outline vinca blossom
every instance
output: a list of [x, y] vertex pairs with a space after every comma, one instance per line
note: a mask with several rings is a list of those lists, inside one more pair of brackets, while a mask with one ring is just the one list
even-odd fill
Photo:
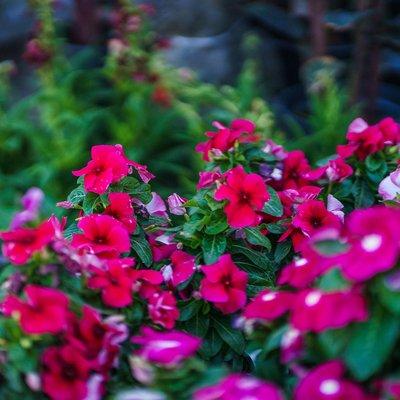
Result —
[[227, 200], [227, 204], [224, 209], [229, 225], [234, 228], [240, 228], [258, 225], [261, 220], [259, 213], [263, 208], [265, 203], [270, 197], [265, 184], [260, 176], [253, 173], [247, 175], [242, 166], [238, 166], [229, 171], [226, 176], [226, 183], [221, 185], [215, 193], [215, 199], [219, 201], [223, 200]]
[[112, 216], [123, 224], [129, 233], [131, 233], [135, 231], [137, 224], [134, 214], [134, 212], [130, 196], [126, 193], [109, 193], [108, 197], [110, 204], [105, 208], [104, 213], [106, 215]]
[[200, 293], [202, 298], [213, 303], [215, 307], [225, 314], [236, 312], [244, 306], [246, 302], [246, 287], [248, 279], [246, 272], [240, 270], [234, 263], [230, 255], [226, 254], [220, 257], [218, 261], [213, 264], [202, 266], [201, 269], [205, 276], [202, 280], [200, 286]]
[[140, 335], [134, 336], [131, 341], [141, 347], [134, 353], [150, 363], [154, 363], [168, 367], [176, 367], [184, 360], [194, 355], [200, 346], [201, 342], [201, 339], [183, 332], [176, 331], [160, 332], [148, 327], [142, 327]]
[[174, 328], [176, 320], [179, 318], [179, 311], [177, 307], [177, 302], [175, 296], [170, 292], [163, 291], [154, 293], [148, 300], [148, 307], [149, 315], [152, 321], [156, 324], [160, 325], [166, 329], [170, 329]]

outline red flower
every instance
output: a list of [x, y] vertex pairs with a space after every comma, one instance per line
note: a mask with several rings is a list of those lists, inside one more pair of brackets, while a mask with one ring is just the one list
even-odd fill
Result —
[[278, 189], [298, 189], [304, 186], [309, 185], [311, 179], [307, 178], [307, 174], [311, 169], [308, 161], [303, 152], [299, 150], [295, 150], [287, 153], [287, 157], [283, 161], [283, 175], [279, 185]]
[[152, 255], [154, 262], [158, 262], [169, 258], [173, 252], [177, 249], [176, 243], [165, 243], [164, 241], [160, 240], [160, 236], [153, 235], [149, 235], [149, 242], [151, 247], [152, 253]]
[[172, 329], [175, 325], [175, 323], [179, 316], [179, 311], [176, 304], [176, 299], [171, 292], [159, 292], [154, 294], [149, 300], [148, 308], [150, 317], [153, 322], [162, 326], [166, 329]]
[[91, 159], [83, 169], [73, 171], [74, 176], [84, 176], [84, 186], [86, 191], [101, 194], [105, 193], [108, 188], [112, 183], [116, 183], [124, 177], [128, 175], [131, 162], [124, 156], [122, 146], [118, 145], [98, 145], [92, 147], [91, 151], [92, 161]]
[[368, 317], [365, 300], [360, 293], [354, 291], [336, 292], [325, 293], [318, 290], [305, 290], [296, 296], [293, 306], [291, 320], [292, 325], [300, 331], [322, 332], [328, 329], [339, 328], [343, 327], [354, 321], [363, 321]]
[[86, 250], [91, 253], [100, 256], [110, 258], [116, 258], [122, 253], [130, 250], [130, 242], [128, 232], [122, 223], [110, 216], [94, 214], [92, 215], [86, 216], [79, 220], [78, 226], [84, 233], [74, 235], [72, 239], [72, 245], [77, 248]]
[[150, 270], [134, 270], [134, 275], [135, 279], [134, 290], [138, 291], [139, 295], [145, 299], [148, 299], [153, 296], [153, 294], [160, 291], [160, 286], [164, 281], [162, 273], [160, 271]]
[[310, 200], [298, 206], [296, 215], [294, 218], [292, 223], [295, 228], [301, 229], [303, 233], [309, 236], [314, 233], [320, 229], [329, 227], [336, 228], [340, 228], [341, 224], [340, 220], [337, 216], [332, 213], [328, 211], [323, 201], [317, 200]]
[[108, 260], [106, 269], [94, 268], [92, 270], [92, 275], [88, 280], [88, 287], [92, 289], [100, 289], [103, 303], [111, 307], [121, 308], [129, 305], [132, 303], [133, 285], [135, 281], [135, 270], [130, 267], [133, 265], [133, 259], [122, 259], [120, 260]]
[[294, 293], [273, 291], [267, 289], [258, 294], [251, 303], [248, 304], [244, 312], [244, 317], [248, 319], [257, 319], [269, 321], [275, 320], [290, 310], [294, 297]]
[[257, 213], [263, 209], [265, 202], [269, 200], [269, 195], [265, 184], [261, 176], [253, 173], [247, 174], [244, 170], [242, 166], [238, 166], [228, 171], [227, 176], [226, 183], [220, 186], [215, 193], [215, 199], [220, 201], [223, 200], [228, 200], [228, 204], [224, 208], [230, 226], [234, 228], [239, 228], [258, 225], [261, 220], [261, 216]]
[[216, 263], [202, 267], [201, 269], [205, 276], [201, 282], [200, 291], [202, 298], [213, 303], [215, 307], [225, 314], [236, 312], [244, 306], [246, 302], [246, 287], [248, 278], [246, 272], [240, 270], [233, 262], [229, 254], [224, 254]]
[[18, 228], [11, 231], [3, 232], [0, 233], [0, 238], [4, 241], [2, 249], [5, 256], [14, 264], [20, 265], [26, 263], [33, 254], [41, 250], [54, 239], [54, 227], [50, 220], [42, 223], [42, 224], [35, 228]]
[[360, 386], [343, 378], [345, 371], [343, 364], [340, 361], [334, 360], [318, 366], [307, 374], [301, 381], [295, 390], [294, 399], [297, 400], [339, 400], [345, 399], [352, 400], [365, 400], [368, 398], [363, 392]]
[[172, 285], [175, 287], [186, 281], [194, 274], [196, 269], [195, 264], [195, 257], [189, 254], [179, 250], [176, 250], [171, 256], [171, 266], [167, 266], [164, 270], [164, 276], [168, 275], [166, 272], [168, 267], [170, 272], [170, 276], [166, 277], [166, 281], [171, 281]]
[[90, 364], [82, 355], [80, 351], [72, 346], [66, 345], [61, 347], [51, 347], [45, 350], [42, 359], [43, 368], [42, 379], [43, 392], [54, 400], [81, 400], [85, 398], [88, 392], [88, 382], [90, 374]]
[[338, 157], [338, 158], [328, 161], [328, 164], [315, 170], [305, 174], [305, 178], [306, 177], [312, 180], [316, 180], [319, 179], [325, 175], [327, 179], [331, 182], [341, 182], [353, 174], [353, 170], [351, 166], [346, 163], [342, 157]]
[[135, 231], [137, 224], [137, 222], [134, 216], [134, 212], [131, 200], [129, 194], [125, 193], [110, 193], [108, 196], [110, 203], [105, 209], [104, 214], [109, 215], [113, 217], [119, 221], [125, 226], [129, 233], [131, 233]]
[[1, 305], [2, 312], [7, 316], [18, 313], [20, 321], [21, 329], [27, 334], [56, 334], [63, 330], [67, 327], [68, 317], [68, 297], [62, 292], [55, 289], [33, 285], [27, 285], [24, 290], [26, 297], [26, 302], [22, 301], [18, 298], [12, 295], [7, 296]]
[[210, 161], [211, 151], [221, 152], [223, 153], [228, 151], [233, 148], [235, 142], [244, 143], [252, 142], [258, 140], [258, 136], [254, 135], [255, 127], [254, 123], [248, 120], [238, 119], [232, 122], [229, 128], [224, 126], [218, 122], [214, 122], [214, 126], [218, 129], [218, 132], [206, 132], [206, 136], [210, 138], [207, 142], [199, 143], [196, 147], [196, 151], [203, 154], [203, 159], [206, 161]]

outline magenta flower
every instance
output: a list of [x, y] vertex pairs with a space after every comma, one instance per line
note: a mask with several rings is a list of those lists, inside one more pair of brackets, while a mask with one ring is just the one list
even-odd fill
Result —
[[273, 384], [258, 379], [253, 377], [239, 374], [231, 374], [215, 385], [197, 390], [194, 394], [194, 400], [283, 400], [284, 398], [279, 389]]
[[109, 193], [108, 198], [110, 203], [104, 211], [104, 214], [111, 216], [122, 223], [130, 234], [135, 231], [137, 224], [130, 196], [126, 193]]
[[134, 275], [135, 279], [134, 290], [138, 292], [141, 297], [145, 299], [148, 299], [153, 296], [153, 294], [160, 291], [160, 286], [164, 280], [162, 273], [159, 271], [148, 269], [150, 270], [134, 270]]
[[302, 187], [310, 184], [311, 179], [307, 178], [307, 174], [311, 169], [311, 168], [307, 159], [303, 152], [299, 150], [293, 150], [295, 151], [288, 152], [286, 157], [283, 161], [283, 175], [281, 181], [278, 182], [279, 184], [277, 189], [298, 189]]
[[116, 183], [129, 174], [129, 167], [132, 163], [124, 156], [122, 146], [118, 145], [98, 145], [92, 147], [91, 152], [92, 158], [85, 167], [79, 170], [73, 171], [73, 175], [78, 176], [84, 176], [84, 186], [86, 191], [101, 194], [105, 193], [106, 191], [112, 183]]
[[248, 278], [246, 272], [240, 270], [233, 262], [229, 254], [225, 254], [220, 257], [218, 261], [210, 265], [202, 266], [201, 269], [205, 276], [202, 280], [200, 286], [200, 293], [203, 299], [212, 302], [216, 308], [225, 314], [236, 312], [244, 306], [246, 302], [246, 289]]
[[133, 343], [140, 345], [140, 349], [134, 353], [150, 363], [159, 364], [168, 367], [176, 367], [184, 360], [194, 355], [200, 346], [201, 344], [201, 339], [185, 333], [177, 331], [162, 332], [156, 331], [148, 327], [141, 327], [141, 334], [132, 338]]
[[227, 216], [228, 224], [234, 228], [241, 228], [251, 226], [257, 226], [261, 220], [259, 213], [263, 208], [265, 203], [270, 197], [265, 184], [261, 176], [253, 173], [247, 175], [242, 166], [237, 166], [229, 171], [226, 175], [226, 183], [220, 186], [216, 191], [214, 196], [217, 201], [227, 200], [227, 204], [224, 208], [224, 211]]
[[68, 307], [69, 301], [67, 296], [61, 291], [54, 289], [30, 284], [25, 287], [24, 292], [26, 296], [26, 302], [12, 295], [8, 295], [0, 305], [2, 313], [9, 316], [17, 314], [20, 322], [21, 328], [26, 334], [55, 334], [64, 330], [67, 326], [69, 312]]
[[[177, 250], [172, 253], [171, 258], [171, 265], [165, 267], [163, 273], [164, 277], [166, 281], [170, 281], [174, 287], [176, 287], [187, 280], [192, 277], [196, 270], [195, 261], [195, 257], [187, 253], [180, 250]], [[167, 275], [167, 271], [170, 272], [168, 277]]]
[[232, 149], [236, 142], [245, 143], [256, 141], [259, 137], [254, 134], [255, 128], [254, 123], [248, 120], [238, 119], [231, 123], [230, 127], [226, 127], [215, 121], [213, 125], [218, 129], [218, 132], [206, 132], [206, 136], [210, 138], [207, 142], [199, 143], [196, 147], [196, 151], [202, 153], [204, 161], [209, 161], [213, 151], [216, 151], [220, 153], [224, 153]]
[[55, 233], [53, 225], [51, 221], [45, 221], [35, 228], [19, 228], [4, 232], [0, 232], [0, 237], [3, 241], [2, 249], [4, 256], [8, 258], [13, 264], [21, 265], [26, 263], [31, 257], [35, 253], [45, 248], [54, 238]]
[[42, 386], [43, 392], [53, 400], [81, 400], [85, 399], [88, 391], [88, 382], [90, 375], [90, 364], [82, 355], [80, 351], [72, 346], [65, 345], [61, 347], [51, 347], [45, 350], [42, 359], [43, 370], [42, 377]]
[[81, 250], [85, 250], [90, 253], [103, 257], [112, 258], [118, 257], [122, 253], [130, 250], [130, 243], [128, 231], [123, 224], [111, 216], [105, 215], [91, 214], [93, 215], [86, 216], [79, 220], [78, 227], [84, 233], [75, 234], [72, 239], [72, 246]]
[[255, 319], [267, 321], [271, 321], [276, 319], [288, 312], [291, 308], [295, 295], [291, 293], [282, 291], [274, 291], [267, 289], [259, 293], [246, 307], [244, 313], [244, 317], [248, 319]]
[[170, 292], [155, 292], [148, 300], [148, 309], [151, 320], [155, 323], [160, 325], [166, 329], [172, 329], [175, 325], [176, 320], [179, 318], [179, 311], [177, 307], [177, 302], [175, 296]]
[[222, 178], [222, 173], [218, 170], [214, 171], [203, 171], [199, 173], [199, 181], [197, 185], [197, 189], [201, 189], [206, 188], [211, 186], [218, 180]]
[[107, 260], [105, 269], [97, 268], [92, 268], [90, 276], [87, 283], [88, 287], [92, 289], [100, 289], [103, 303], [106, 305], [111, 307], [122, 308], [132, 304], [133, 289], [133, 285], [135, 281], [135, 270], [131, 268], [134, 263], [133, 259], [126, 258], [124, 259]]
[[307, 374], [300, 382], [295, 391], [294, 400], [348, 400], [366, 400], [367, 396], [363, 392], [359, 385], [343, 378], [345, 371], [343, 364], [339, 361], [334, 360], [318, 366]]
[[286, 364], [291, 362], [299, 357], [303, 352], [305, 345], [303, 336], [301, 332], [295, 329], [289, 328], [284, 334], [281, 341], [281, 353], [280, 358], [282, 363]]
[[351, 166], [346, 163], [342, 157], [338, 157], [338, 158], [328, 161], [327, 165], [326, 165], [315, 170], [311, 171], [304, 176], [312, 180], [316, 180], [325, 177], [331, 182], [341, 182], [353, 174], [353, 170]]
[[341, 264], [344, 275], [348, 278], [355, 281], [363, 281], [369, 279], [379, 273], [391, 269], [396, 263], [399, 253], [399, 241], [396, 233], [400, 222], [400, 210], [381, 206], [377, 206], [367, 209], [353, 211], [348, 217], [345, 224], [350, 248], [345, 254], [338, 256], [338, 262]]
[[15, 214], [11, 222], [10, 227], [13, 230], [21, 227], [28, 222], [34, 221], [38, 216], [40, 208], [44, 198], [44, 194], [42, 190], [35, 187], [31, 187], [25, 194], [21, 199], [21, 203], [23, 207], [23, 210]]
[[368, 316], [365, 300], [361, 294], [355, 291], [332, 292], [328, 293], [315, 289], [308, 289], [299, 293], [294, 300], [292, 307], [291, 318], [291, 322], [292, 326], [302, 332], [308, 331], [317, 332], [321, 332], [330, 329], [343, 327], [353, 322], [364, 321]]

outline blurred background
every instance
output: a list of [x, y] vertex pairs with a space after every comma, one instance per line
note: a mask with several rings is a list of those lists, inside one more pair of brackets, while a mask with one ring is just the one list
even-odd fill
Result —
[[400, 117], [400, 1], [396, 0], [274, 0], [147, 0], [0, 0], [0, 227], [5, 228], [22, 192], [31, 186], [38, 186], [46, 192], [49, 211], [54, 209], [54, 203], [65, 199], [74, 182], [70, 171], [80, 167], [89, 157], [90, 145], [101, 143], [122, 143], [130, 157], [149, 166], [156, 175], [155, 188], [164, 195], [176, 191], [186, 196], [193, 192], [201, 161], [193, 149], [213, 120], [228, 124], [234, 118], [251, 118], [264, 135], [285, 143], [290, 148], [302, 148], [313, 162], [334, 152], [336, 144], [343, 142], [347, 124], [359, 114], [372, 123], [382, 116]]

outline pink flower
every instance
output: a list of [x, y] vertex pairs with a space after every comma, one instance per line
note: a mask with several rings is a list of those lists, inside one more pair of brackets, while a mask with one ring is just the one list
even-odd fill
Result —
[[161, 332], [154, 330], [149, 327], [141, 327], [141, 334], [132, 338], [132, 342], [141, 346], [141, 348], [135, 353], [150, 363], [159, 364], [168, 367], [174, 367], [179, 365], [184, 360], [194, 355], [200, 346], [201, 344], [201, 339], [185, 333], [177, 331]]
[[343, 327], [352, 322], [364, 321], [367, 317], [367, 310], [365, 301], [361, 294], [355, 291], [332, 292], [328, 293], [316, 289], [314, 290], [304, 290], [297, 295], [292, 306], [291, 320], [292, 326], [302, 332], [308, 331], [317, 332], [321, 332], [330, 329]]
[[363, 120], [361, 118], [357, 118], [349, 127], [347, 134], [348, 144], [338, 146], [337, 151], [340, 156], [344, 158], [348, 158], [354, 154], [359, 160], [364, 160], [368, 155], [373, 154], [380, 150], [382, 150], [385, 146], [398, 144], [400, 140], [400, 134], [399, 125], [391, 118], [387, 118], [379, 122], [378, 124], [370, 126]]
[[244, 313], [244, 317], [248, 319], [255, 319], [267, 321], [271, 321], [280, 317], [290, 310], [294, 299], [294, 294], [282, 291], [274, 291], [267, 289], [259, 293], [246, 307]]
[[214, 303], [215, 307], [225, 314], [236, 312], [244, 306], [246, 302], [246, 287], [248, 278], [246, 272], [240, 270], [233, 262], [229, 253], [221, 256], [217, 262], [213, 264], [200, 267], [205, 276], [200, 283], [200, 293], [203, 299]]
[[284, 398], [278, 388], [274, 385], [268, 382], [265, 382], [253, 377], [240, 374], [231, 374], [215, 385], [207, 387], [197, 390], [194, 394], [194, 400], [283, 400]]
[[155, 235], [149, 235], [149, 241], [151, 248], [154, 262], [158, 262], [170, 258], [171, 254], [177, 249], [177, 245], [169, 240], [166, 243], [164, 235], [157, 236]]
[[393, 200], [399, 202], [400, 188], [400, 167], [399, 167], [394, 171], [387, 177], [383, 179], [379, 185], [378, 190], [379, 195], [385, 200]]
[[145, 207], [150, 215], [154, 215], [167, 218], [166, 217], [168, 216], [166, 206], [163, 200], [157, 193], [153, 192], [152, 193], [152, 199], [149, 203], [145, 205]]
[[73, 171], [73, 175], [78, 176], [84, 176], [84, 186], [86, 191], [101, 194], [105, 193], [106, 191], [112, 183], [116, 183], [129, 174], [129, 167], [132, 163], [124, 157], [122, 146], [118, 145], [98, 145], [92, 147], [91, 152], [92, 158], [85, 167], [79, 170]]
[[54, 239], [54, 229], [51, 221], [45, 221], [35, 228], [19, 228], [9, 231], [0, 233], [0, 239], [4, 241], [2, 249], [4, 256], [6, 257], [14, 264], [20, 265], [26, 263], [34, 253], [40, 251]]
[[[166, 281], [171, 281], [172, 285], [175, 287], [186, 281], [194, 274], [196, 270], [195, 263], [195, 257], [187, 253], [180, 250], [177, 250], [172, 253], [171, 258], [171, 265], [166, 267], [163, 273]], [[170, 276], [166, 276], [166, 271], [170, 271]]]
[[334, 360], [318, 366], [307, 374], [296, 388], [294, 396], [294, 400], [342, 400], [346, 399], [357, 400], [367, 400], [367, 396], [363, 392], [360, 386], [350, 381], [343, 378], [345, 371], [343, 364], [339, 361]]
[[306, 177], [312, 180], [316, 180], [321, 178], [325, 175], [327, 179], [331, 182], [341, 182], [353, 174], [353, 170], [351, 166], [346, 163], [342, 157], [338, 157], [338, 158], [328, 161], [328, 164], [313, 171], [311, 171], [305, 174]]
[[155, 293], [160, 291], [160, 286], [164, 281], [162, 273], [160, 271], [152, 270], [134, 270], [134, 275], [135, 279], [134, 290], [138, 291], [139, 295], [145, 299], [148, 299], [154, 295]]
[[368, 209], [358, 210], [353, 211], [348, 217], [345, 225], [350, 246], [348, 251], [344, 254], [338, 256], [338, 262], [341, 264], [344, 275], [348, 278], [355, 281], [363, 281], [369, 279], [379, 273], [390, 269], [394, 267], [399, 255], [399, 240], [396, 233], [400, 222], [400, 210], [392, 208], [387, 208], [383, 206], [376, 206]]
[[21, 329], [27, 334], [55, 334], [60, 332], [67, 327], [68, 312], [68, 297], [62, 292], [58, 290], [46, 287], [39, 286], [30, 284], [26, 286], [24, 290], [26, 297], [26, 302], [12, 295], [7, 296], [1, 305], [1, 311], [7, 316], [17, 314], [19, 318]]
[[92, 273], [87, 282], [89, 289], [101, 289], [102, 300], [104, 304], [111, 307], [122, 308], [132, 304], [133, 286], [135, 279], [135, 270], [131, 268], [134, 263], [134, 259], [125, 259], [107, 260], [105, 270], [98, 268], [92, 268]]
[[265, 184], [262, 178], [258, 175], [253, 173], [247, 174], [244, 170], [242, 166], [238, 166], [228, 171], [227, 176], [226, 183], [220, 186], [215, 193], [215, 199], [219, 201], [223, 200], [227, 200], [228, 202], [224, 209], [229, 225], [234, 228], [241, 228], [251, 226], [256, 226], [261, 221], [261, 217], [258, 213], [263, 209], [265, 202], [269, 200], [269, 195]]
[[197, 185], [197, 189], [201, 189], [206, 188], [211, 186], [218, 180], [222, 178], [222, 173], [218, 170], [214, 171], [203, 171], [199, 173], [199, 181]]
[[283, 173], [282, 180], [280, 181], [278, 189], [296, 189], [309, 185], [311, 180], [307, 178], [307, 174], [311, 169], [308, 161], [303, 152], [299, 150], [293, 150], [295, 151], [288, 152], [286, 157], [283, 162]]
[[309, 236], [318, 230], [324, 228], [330, 227], [335, 228], [339, 228], [341, 224], [339, 218], [335, 215], [327, 210], [323, 201], [317, 200], [310, 200], [298, 206], [296, 215], [294, 218], [292, 223], [294, 227], [301, 229], [303, 233]]
[[254, 133], [256, 127], [252, 122], [247, 120], [237, 119], [232, 122], [229, 128], [224, 126], [218, 122], [214, 122], [214, 126], [218, 129], [218, 132], [207, 132], [206, 135], [210, 138], [208, 141], [201, 143], [196, 146], [196, 151], [203, 154], [203, 160], [210, 161], [210, 155], [216, 150], [223, 153], [228, 151], [233, 148], [233, 147], [236, 142], [243, 143], [253, 142], [259, 139]]
[[100, 256], [110, 258], [118, 257], [121, 253], [130, 251], [130, 242], [128, 232], [123, 224], [111, 216], [105, 215], [91, 214], [93, 215], [86, 216], [79, 220], [78, 227], [83, 233], [74, 235], [72, 239], [72, 245], [78, 249], [86, 250], [90, 253]]
[[136, 230], [137, 222], [134, 216], [134, 212], [131, 200], [129, 194], [125, 193], [109, 193], [108, 198], [110, 203], [104, 211], [104, 214], [111, 216], [122, 223], [125, 227], [130, 234]]
[[44, 198], [44, 194], [42, 190], [35, 187], [31, 187], [25, 194], [21, 199], [21, 203], [23, 207], [23, 210], [15, 214], [11, 222], [10, 227], [13, 230], [21, 227], [28, 222], [34, 221], [38, 216], [39, 210]]
[[295, 329], [289, 328], [284, 334], [281, 341], [281, 356], [280, 358], [282, 363], [287, 364], [291, 362], [297, 358], [303, 353], [304, 347], [304, 340], [303, 336], [300, 331]]
[[157, 292], [152, 295], [149, 299], [148, 308], [150, 317], [153, 322], [160, 325], [166, 329], [172, 329], [175, 325], [176, 320], [179, 318], [179, 311], [177, 307], [176, 299], [171, 292]]
[[88, 389], [87, 385], [90, 374], [90, 364], [82, 355], [80, 351], [71, 346], [66, 345], [61, 347], [51, 347], [45, 350], [42, 359], [43, 368], [42, 379], [42, 384], [43, 392], [53, 400], [82, 400], [86, 397]]
[[271, 154], [275, 156], [277, 160], [283, 160], [287, 157], [287, 153], [283, 147], [283, 146], [276, 144], [273, 140], [269, 139], [268, 139], [262, 151], [266, 153], [267, 154]]
[[187, 199], [183, 198], [174, 192], [172, 195], [171, 195], [167, 198], [167, 202], [169, 207], [170, 213], [176, 215], [183, 215], [187, 212], [186, 211], [185, 207], [183, 206], [187, 201]]

